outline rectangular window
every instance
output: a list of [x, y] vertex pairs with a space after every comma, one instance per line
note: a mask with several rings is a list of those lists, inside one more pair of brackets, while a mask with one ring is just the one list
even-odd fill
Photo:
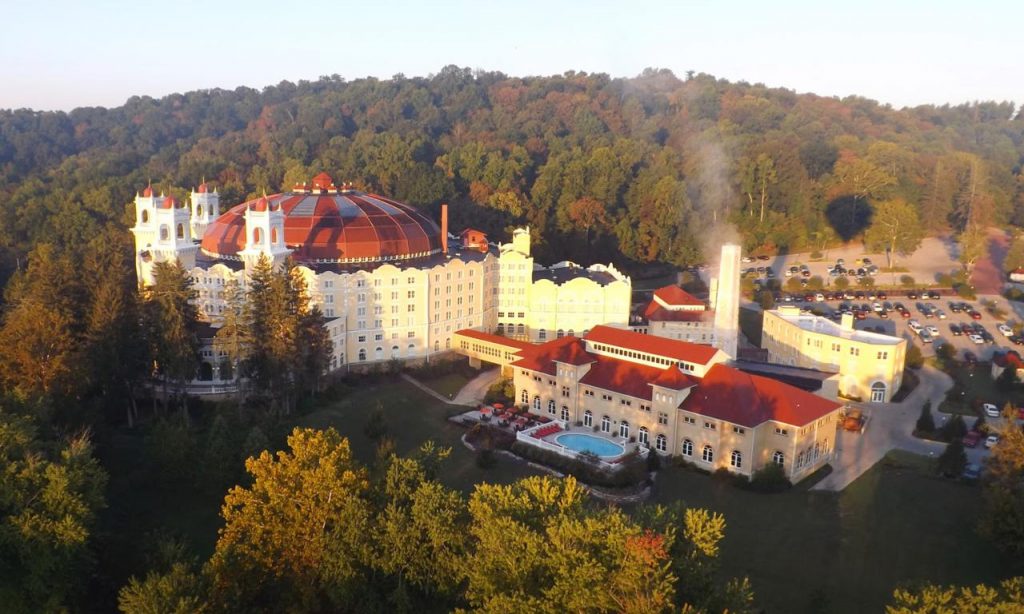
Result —
[[659, 413], [658, 418], [658, 423], [663, 425], [667, 425], [668, 423], [668, 416], [667, 414], [662, 412], [663, 413]]
[[743, 427], [733, 426], [733, 432], [737, 434], [743, 435], [745, 434], [745, 430]]
[[684, 416], [683, 421], [684, 419], [684, 422], [692, 425], [696, 423], [695, 418], [688, 416]]
[[366, 340], [366, 336], [364, 335], [359, 335], [357, 339], [359, 343], [364, 343]]
[[774, 432], [778, 435], [784, 436], [788, 436], [788, 430], [780, 427], [776, 427]]
[[712, 430], [716, 430], [717, 426], [715, 423], [709, 422], [704, 422], [704, 428], [707, 429]]

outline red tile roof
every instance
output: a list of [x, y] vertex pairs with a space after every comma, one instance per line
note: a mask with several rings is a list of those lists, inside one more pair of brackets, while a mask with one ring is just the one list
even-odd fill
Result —
[[711, 320], [714, 312], [707, 310], [670, 310], [665, 308], [656, 302], [652, 301], [645, 310], [644, 317], [651, 321], [689, 321], [698, 322]]
[[516, 340], [508, 337], [492, 334], [472, 329], [457, 330], [455, 334], [487, 342], [500, 344], [520, 350], [536, 347], [535, 345], [528, 342]]
[[679, 407], [683, 410], [753, 428], [769, 419], [795, 426], [804, 426], [838, 409], [841, 404], [772, 379], [746, 373], [722, 364], [717, 364], [711, 367], [696, 389], [692, 391]]
[[[580, 384], [646, 400], [652, 400], [652, 383], [657, 383], [662, 376], [670, 389], [682, 389], [697, 385], [698, 379], [682, 374], [676, 367], [662, 368], [648, 366], [603, 356], [598, 356], [588, 372], [580, 379]], [[665, 377], [665, 372], [675, 371], [677, 375], [669, 374]]]
[[698, 299], [675, 285], [667, 285], [654, 291], [654, 296], [667, 305], [690, 306], [705, 306], [705, 302]]
[[601, 343], [615, 346], [639, 352], [643, 352], [675, 360], [705, 365], [717, 354], [718, 350], [714, 347], [649, 335], [602, 325], [597, 325], [585, 337], [588, 342]]
[[522, 358], [510, 364], [513, 366], [554, 375], [556, 371], [555, 361], [575, 365], [581, 365], [596, 361], [597, 357], [586, 352], [583, 340], [573, 336], [567, 336], [543, 344], [534, 346], [520, 351]]

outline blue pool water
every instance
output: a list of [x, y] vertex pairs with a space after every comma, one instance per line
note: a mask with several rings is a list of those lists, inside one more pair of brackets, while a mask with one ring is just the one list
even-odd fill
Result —
[[569, 449], [579, 452], [591, 452], [603, 458], [618, 456], [624, 454], [624, 448], [620, 445], [602, 438], [584, 434], [572, 433], [557, 436], [555, 440], [557, 443]]

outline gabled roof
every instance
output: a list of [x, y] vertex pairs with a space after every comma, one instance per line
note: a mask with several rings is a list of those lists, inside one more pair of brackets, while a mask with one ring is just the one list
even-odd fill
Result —
[[582, 339], [572, 336], [568, 336], [542, 344], [520, 350], [522, 358], [510, 364], [513, 366], [546, 373], [552, 375], [556, 373], [556, 362], [579, 365], [595, 362], [597, 358], [587, 352]]
[[678, 390], [697, 385], [697, 379], [679, 372], [678, 367], [661, 368], [639, 364], [604, 356], [597, 356], [589, 370], [580, 380], [580, 384], [614, 392], [620, 394], [647, 400], [652, 400], [652, 383], [656, 383], [664, 377], [666, 387]]
[[679, 407], [683, 410], [752, 428], [766, 421], [771, 420], [799, 427], [812, 422], [838, 409], [840, 404], [769, 378], [749, 374], [722, 364], [716, 364], [709, 369], [697, 388], [690, 393]]
[[681, 361], [705, 365], [709, 363], [719, 351], [714, 347], [634, 332], [602, 325], [597, 325], [586, 336], [587, 342], [601, 343]]
[[654, 291], [654, 297], [661, 300], [665, 304], [671, 306], [705, 306], [705, 303], [682, 289], [675, 285], [667, 285]]

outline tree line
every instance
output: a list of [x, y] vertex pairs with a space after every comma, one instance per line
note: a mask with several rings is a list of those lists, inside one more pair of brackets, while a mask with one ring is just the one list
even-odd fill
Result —
[[341, 180], [435, 211], [440, 202], [450, 202], [457, 225], [478, 226], [498, 238], [513, 224], [530, 224], [541, 258], [589, 261], [602, 254], [635, 269], [647, 263], [693, 264], [707, 256], [708, 225], [732, 225], [750, 250], [808, 249], [860, 236], [873, 227], [875, 217], [888, 218], [869, 238], [875, 246], [893, 246], [892, 227], [907, 219], [924, 232], [958, 232], [971, 253], [989, 223], [1024, 224], [1024, 181], [1021, 176], [1024, 119], [1011, 102], [991, 102], [896, 109], [860, 97], [829, 98], [693, 73], [681, 79], [666, 70], [648, 70], [631, 80], [578, 72], [548, 77], [520, 77], [448, 66], [431, 77], [345, 80], [334, 76], [255, 89], [197, 91], [160, 98], [134, 97], [117, 109], [83, 108], [68, 112], [0, 111], [0, 207], [7, 221], [0, 230], [0, 263], [10, 273], [37, 242], [86, 242], [106, 225], [129, 226], [125, 204], [147, 180], [180, 198], [203, 176], [216, 184], [226, 205], [286, 187], [326, 170]]

